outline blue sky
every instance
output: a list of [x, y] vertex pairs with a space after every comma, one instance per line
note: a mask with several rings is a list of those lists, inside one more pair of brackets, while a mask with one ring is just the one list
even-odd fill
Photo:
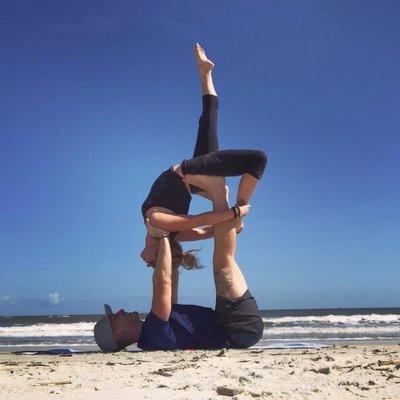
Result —
[[[200, 42], [215, 63], [214, 82], [220, 101], [218, 128], [221, 148], [261, 148], [269, 157], [268, 169], [254, 197], [244, 232], [238, 239], [238, 259], [261, 308], [283, 308], [400, 306], [399, 238], [400, 214], [399, 132], [400, 8], [398, 1], [208, 1], [192, 2], [170, 1], [47, 1], [2, 1], [0, 16], [1, 80], [0, 101], [1, 196], [0, 201], [0, 314], [101, 313], [103, 302], [147, 312], [151, 293], [151, 274], [139, 257], [145, 234], [139, 208], [156, 176], [170, 165], [192, 155], [201, 107], [200, 85], [192, 52], [193, 43]], [[181, 301], [213, 306], [214, 294], [211, 263], [212, 241], [201, 244], [202, 271], [181, 273]], [[191, 210], [192, 214], [211, 209], [206, 200], [194, 199]], [[230, 180], [233, 193], [238, 182]]]

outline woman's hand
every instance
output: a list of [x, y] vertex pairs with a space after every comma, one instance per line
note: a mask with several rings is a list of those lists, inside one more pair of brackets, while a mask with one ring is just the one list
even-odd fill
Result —
[[249, 204], [245, 204], [245, 205], [238, 206], [238, 207], [240, 210], [240, 217], [244, 217], [245, 216], [249, 213], [250, 209], [250, 205]]
[[153, 237], [157, 238], [161, 238], [166, 236], [167, 235], [168, 237], [169, 232], [165, 230], [158, 228], [152, 226], [148, 218], [146, 218], [146, 226], [148, 234]]

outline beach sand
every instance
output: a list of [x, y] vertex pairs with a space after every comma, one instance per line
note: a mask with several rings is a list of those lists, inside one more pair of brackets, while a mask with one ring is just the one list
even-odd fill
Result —
[[114, 354], [91, 353], [68, 356], [57, 356], [0, 354], [0, 399], [36, 400], [61, 398], [70, 399], [212, 399], [361, 399], [400, 399], [400, 345], [390, 344], [373, 345], [341, 345], [320, 349], [303, 349], [283, 350], [261, 349], [209, 351], [125, 352]]

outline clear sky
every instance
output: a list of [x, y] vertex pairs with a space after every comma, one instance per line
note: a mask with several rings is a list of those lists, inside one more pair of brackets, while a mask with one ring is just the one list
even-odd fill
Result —
[[[151, 272], [139, 258], [145, 232], [139, 208], [155, 178], [172, 164], [192, 155], [201, 107], [200, 85], [191, 47], [198, 41], [216, 65], [213, 76], [220, 102], [218, 127], [221, 148], [259, 148], [265, 150], [269, 159], [268, 169], [255, 195], [244, 232], [238, 237], [238, 261], [261, 308], [363, 307], [400, 305], [400, 192], [399, 153], [400, 111], [400, 3], [396, 1], [165, 1], [2, 1], [0, 8], [0, 122], [1, 176], [0, 219], [0, 314], [101, 313], [103, 302], [147, 312], [151, 293]], [[212, 241], [201, 244], [202, 271], [182, 272], [180, 289], [181, 301], [213, 306], [214, 294], [211, 263]], [[190, 212], [194, 213], [210, 210], [210, 203], [195, 198]], [[231, 180], [233, 193], [237, 181]]]

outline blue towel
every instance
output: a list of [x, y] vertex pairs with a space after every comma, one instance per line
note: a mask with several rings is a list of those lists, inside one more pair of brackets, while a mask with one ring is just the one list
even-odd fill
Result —
[[276, 349], [296, 349], [305, 348], [303, 349], [310, 348], [321, 348], [330, 347], [329, 345], [317, 343], [299, 342], [293, 342], [281, 343], [277, 342], [279, 343], [275, 343], [263, 346], [256, 346], [252, 348]]
[[55, 349], [46, 350], [32, 351], [18, 351], [12, 352], [13, 354], [20, 355], [71, 355], [75, 353], [79, 353], [79, 351], [71, 349], [65, 348], [57, 348]]

